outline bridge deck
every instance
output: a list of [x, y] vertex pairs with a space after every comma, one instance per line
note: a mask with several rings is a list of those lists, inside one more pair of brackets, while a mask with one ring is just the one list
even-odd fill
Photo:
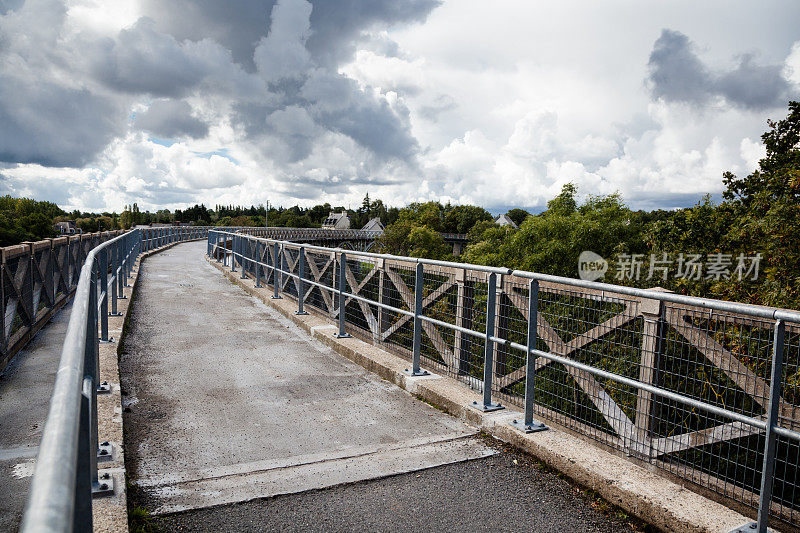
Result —
[[129, 331], [120, 361], [125, 414], [126, 442], [129, 473], [145, 501], [159, 514], [298, 491], [386, 475], [489, 455], [493, 452], [473, 437], [475, 430], [415, 399], [314, 341], [281, 316], [232, 286], [203, 260], [204, 244], [191, 242], [156, 255], [143, 262]]
[[[606, 517], [566, 481], [544, 471], [528, 458], [476, 437], [475, 430], [419, 401], [312, 340], [283, 317], [236, 288], [202, 259], [205, 243], [189, 243], [158, 254], [143, 263], [121, 362], [127, 465], [133, 503], [162, 514], [157, 523], [166, 531], [242, 531], [485, 530], [502, 531], [523, 530], [618, 531], [631, 530], [625, 520]], [[15, 531], [24, 502], [42, 425], [69, 313], [63, 311], [6, 370], [0, 383], [0, 458], [0, 467], [0, 531]]]

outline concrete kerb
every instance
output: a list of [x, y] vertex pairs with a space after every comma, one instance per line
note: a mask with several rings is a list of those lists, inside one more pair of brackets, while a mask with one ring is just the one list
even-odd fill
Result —
[[111, 393], [98, 395], [98, 419], [99, 439], [112, 443], [112, 453], [111, 458], [98, 463], [99, 475], [107, 474], [114, 480], [114, 495], [93, 499], [93, 511], [94, 531], [104, 533], [128, 533], [128, 523], [125, 460], [123, 442], [123, 427], [122, 404], [118, 360], [125, 325], [138, 281], [138, 275], [142, 261], [151, 255], [164, 251], [179, 243], [171, 243], [163, 247], [142, 253], [135, 264], [129, 282], [129, 286], [124, 288], [122, 295], [127, 298], [118, 300], [117, 307], [120, 316], [109, 316], [108, 322], [109, 336], [113, 338], [112, 342], [100, 343], [99, 359], [100, 363], [100, 380], [109, 382]]
[[403, 388], [420, 399], [430, 403], [493, 436], [531, 454], [581, 485], [597, 492], [608, 501], [663, 531], [686, 532], [727, 532], [752, 520], [721, 504], [704, 497], [662, 476], [557, 428], [525, 435], [512, 427], [509, 422], [523, 417], [523, 413], [512, 409], [483, 413], [468, 407], [474, 400], [481, 401], [481, 396], [457, 380], [443, 376], [409, 377], [403, 371], [410, 365], [407, 360], [357, 338], [335, 338], [336, 327], [330, 319], [316, 314], [296, 315], [296, 302], [292, 299], [272, 299], [270, 287], [255, 288], [253, 279], [245, 279], [213, 260], [208, 262], [223, 272], [228, 279], [293, 321], [297, 325], [342, 355], [383, 378]]

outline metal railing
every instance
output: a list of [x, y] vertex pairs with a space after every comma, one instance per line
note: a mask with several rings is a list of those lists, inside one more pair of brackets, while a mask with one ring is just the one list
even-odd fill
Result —
[[328, 248], [213, 230], [208, 235], [207, 254], [257, 283], [271, 284], [275, 299], [288, 294], [298, 301], [298, 314], [311, 309], [337, 320], [339, 337], [354, 335], [383, 346], [410, 359], [409, 375], [424, 375], [423, 367], [462, 379], [484, 395], [473, 407], [486, 411], [503, 408], [501, 401], [522, 407], [525, 417], [514, 425], [525, 433], [547, 428], [533, 417], [543, 417], [740, 504], [756, 509], [759, 517], [752, 530], [765, 531], [770, 515], [797, 525], [800, 518], [800, 313], [560, 277], [507, 269]]
[[92, 531], [92, 497], [113, 492], [113, 481], [107, 473], [99, 477], [97, 459], [109, 455], [108, 443], [100, 443], [98, 433], [97, 393], [109, 392], [108, 382], [100, 382], [99, 365], [99, 343], [113, 341], [108, 334], [108, 316], [118, 316], [117, 306], [140, 253], [160, 248], [173, 243], [206, 238], [209, 227], [159, 227], [155, 228], [137, 228], [94, 247], [86, 254], [80, 273], [49, 409], [37, 458], [35, 471], [21, 527], [22, 532], [41, 532]]
[[0, 315], [2, 322], [0, 329], [0, 371], [33, 336], [71, 296], [78, 282], [78, 275], [88, 253], [97, 246], [122, 233], [122, 231], [109, 231], [61, 237], [0, 248]]

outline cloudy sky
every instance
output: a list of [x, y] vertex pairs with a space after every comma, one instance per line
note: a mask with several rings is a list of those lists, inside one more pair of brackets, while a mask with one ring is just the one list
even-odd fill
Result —
[[143, 208], [176, 208], [195, 203], [311, 205], [324, 201], [357, 207], [366, 192], [393, 206], [428, 199], [479, 204], [497, 212], [508, 207], [540, 208], [570, 180], [585, 194], [621, 193], [634, 208], [669, 208], [694, 204], [704, 193], [720, 194], [722, 171], [748, 174], [764, 154], [759, 140], [769, 118], [783, 118], [789, 99], [800, 99], [800, 1], [678, 1], [381, 0], [0, 0], [0, 193], [51, 200], [69, 209], [117, 211], [134, 200]]

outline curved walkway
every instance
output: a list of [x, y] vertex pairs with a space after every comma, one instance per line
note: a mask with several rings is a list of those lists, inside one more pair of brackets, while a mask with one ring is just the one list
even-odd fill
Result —
[[122, 348], [120, 366], [124, 410], [126, 456], [133, 501], [160, 516], [159, 525], [168, 531], [362, 530], [518, 530], [623, 531], [631, 527], [622, 520], [607, 518], [567, 482], [542, 470], [538, 464], [512, 452], [497, 453], [500, 448], [477, 435], [475, 429], [413, 398], [408, 393], [368, 372], [308, 336], [288, 320], [232, 284], [204, 260], [205, 243], [187, 243], [153, 256], [142, 264], [128, 332]]

